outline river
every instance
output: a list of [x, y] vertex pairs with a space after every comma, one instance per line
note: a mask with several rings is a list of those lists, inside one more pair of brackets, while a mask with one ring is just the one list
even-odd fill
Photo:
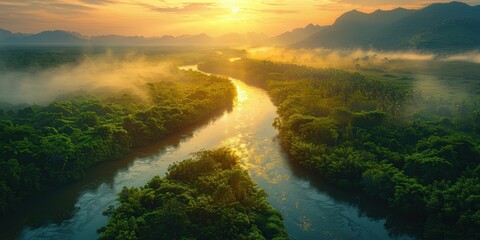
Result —
[[[276, 115], [276, 108], [272, 103], [264, 90], [247, 85], [239, 80], [231, 79], [238, 92], [236, 103], [232, 110], [224, 113], [207, 123], [171, 136], [151, 146], [139, 150], [122, 160], [103, 163], [89, 171], [84, 179], [31, 200], [7, 221], [3, 221], [0, 239], [96, 239], [97, 235], [96, 230], [106, 224], [107, 218], [101, 214], [108, 206], [115, 203], [116, 194], [125, 186], [142, 186], [155, 175], [164, 176], [168, 166], [174, 162], [189, 158], [193, 152], [224, 146], [232, 147], [241, 157], [243, 166], [258, 185], [269, 194], [268, 202], [281, 212], [285, 219], [286, 228], [291, 239], [413, 239], [405, 233], [390, 234], [385, 227], [385, 216], [387, 211], [377, 204], [363, 201], [354, 194], [335, 190], [291, 163], [282, 149], [276, 131], [271, 125]], [[186, 66], [183, 70], [196, 70], [196, 66]]]

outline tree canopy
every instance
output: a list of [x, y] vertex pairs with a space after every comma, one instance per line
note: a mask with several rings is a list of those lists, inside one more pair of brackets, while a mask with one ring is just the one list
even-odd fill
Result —
[[10, 206], [35, 193], [81, 178], [87, 169], [99, 162], [121, 158], [134, 147], [143, 146], [168, 134], [208, 118], [219, 111], [223, 111], [230, 108], [236, 94], [234, 86], [228, 79], [206, 75], [196, 72], [179, 70], [163, 81], [154, 81], [139, 87], [145, 95], [141, 97], [133, 94], [113, 95], [102, 97], [91, 95], [79, 95], [56, 101], [46, 106], [28, 106], [15, 111], [9, 111], [5, 114], [0, 114], [0, 176], [0, 214], [4, 213]]
[[205, 71], [234, 76], [265, 88], [278, 108], [278, 116], [273, 125], [279, 129], [283, 144], [293, 160], [314, 171], [328, 181], [344, 189], [361, 191], [383, 202], [396, 213], [416, 220], [411, 223], [423, 226], [423, 237], [427, 239], [479, 239], [480, 194], [479, 190], [480, 156], [479, 125], [480, 101], [475, 98], [459, 102], [454, 99], [434, 98], [415, 91], [406, 84], [384, 81], [358, 73], [337, 69], [324, 69], [248, 59], [232, 62], [212, 60], [198, 67]]
[[240, 158], [227, 148], [221, 148], [215, 150], [203, 151], [196, 153], [193, 158], [171, 165], [165, 177], [154, 177], [144, 186], [140, 188], [124, 188], [118, 195], [119, 205], [110, 207], [106, 212], [109, 217], [108, 225], [99, 230], [101, 239], [223, 239], [273, 239], [278, 240], [287, 238], [282, 217], [279, 212], [271, 207], [266, 201], [266, 193], [259, 189], [244, 170], [239, 165]]

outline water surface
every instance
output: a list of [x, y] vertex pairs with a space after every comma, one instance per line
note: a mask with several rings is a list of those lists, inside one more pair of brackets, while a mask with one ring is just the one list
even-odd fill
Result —
[[[268, 201], [281, 212], [285, 219], [286, 228], [291, 239], [410, 239], [411, 237], [402, 233], [394, 235], [389, 234], [384, 225], [386, 210], [373, 203], [363, 202], [354, 194], [339, 191], [324, 184], [310, 174], [291, 164], [281, 147], [276, 130], [271, 126], [276, 114], [276, 108], [272, 103], [264, 90], [250, 86], [236, 79], [231, 79], [237, 89], [238, 95], [234, 108], [206, 124], [193, 130], [187, 129], [147, 148], [141, 149], [123, 160], [103, 163], [88, 172], [86, 178], [32, 200], [27, 203], [24, 209], [19, 209], [17, 214], [2, 226], [9, 229], [1, 232], [0, 238], [37, 239], [94, 239], [98, 236], [96, 230], [107, 223], [107, 218], [101, 214], [108, 206], [115, 203], [116, 194], [125, 186], [142, 186], [155, 175], [164, 176], [168, 166], [174, 162], [189, 158], [193, 152], [224, 146], [232, 147], [241, 157], [242, 163], [256, 183], [269, 194]], [[196, 70], [196, 66], [186, 66], [183, 70]]]

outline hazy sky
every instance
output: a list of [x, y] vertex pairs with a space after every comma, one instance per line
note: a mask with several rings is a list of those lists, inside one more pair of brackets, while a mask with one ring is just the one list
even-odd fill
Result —
[[[336, 18], [344, 12], [354, 9], [369, 12], [378, 9], [392, 9], [397, 7], [414, 8], [419, 8], [434, 2], [450, 2], [442, 0], [433, 1], [429, 0], [304, 0], [300, 1], [286, 0], [262, 0], [254, 1], [232, 0], [211, 1], [205, 0], [188, 0], [184, 1], [162, 0], [0, 0], [0, 27], [16, 32], [36, 33], [41, 31], [58, 29], [77, 32], [87, 35], [100, 35], [111, 34], [157, 36], [168, 34], [174, 35], [206, 33], [214, 36], [230, 32], [262, 32], [272, 35], [311, 23], [324, 25], [333, 23]], [[464, 2], [474, 5], [480, 5], [480, 0], [465, 0]]]

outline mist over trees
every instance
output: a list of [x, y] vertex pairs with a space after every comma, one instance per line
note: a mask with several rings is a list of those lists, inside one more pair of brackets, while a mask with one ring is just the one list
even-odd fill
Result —
[[[355, 10], [344, 13], [330, 27], [311, 24], [272, 37], [257, 32], [232, 32], [213, 37], [205, 33], [155, 37], [111, 35], [87, 36], [72, 31], [50, 30], [29, 34], [0, 29], [0, 216], [7, 233], [0, 236], [25, 238], [44, 237], [83, 238], [82, 231], [102, 239], [287, 239], [318, 234], [328, 238], [357, 237], [408, 237], [424, 239], [480, 239], [480, 7], [460, 2], [441, 2], [415, 10], [400, 8], [365, 13]], [[134, 9], [102, 23], [116, 25], [112, 21], [133, 21], [124, 17], [134, 12], [173, 18], [164, 25], [141, 29], [145, 34], [166, 31], [210, 29], [216, 33], [238, 23], [241, 31], [248, 27], [258, 29], [277, 24], [267, 31], [277, 30], [280, 13], [287, 22], [293, 14], [316, 12], [318, 7], [353, 6], [344, 1], [315, 3], [315, 9], [285, 9], [294, 2], [276, 3], [180, 3], [177, 7], [163, 1], [148, 4], [137, 2], [130, 4], [120, 3], [115, 10]], [[68, 16], [72, 21], [58, 26], [83, 30], [88, 21], [72, 18], [74, 12], [85, 17], [87, 12], [110, 16], [114, 3], [61, 3], [0, 1], [3, 12], [11, 10], [3, 19], [13, 19], [30, 14], [42, 24]], [[217, 144], [238, 145], [237, 150], [248, 156], [248, 168], [240, 166], [240, 157], [231, 149], [200, 150], [188, 159], [171, 164], [164, 177], [155, 177], [146, 183], [146, 175], [163, 168], [168, 160], [184, 154], [188, 150]], [[169, 145], [146, 159], [159, 158], [142, 162], [124, 157], [141, 147], [145, 147], [178, 132], [173, 148]], [[260, 104], [236, 81], [219, 75], [234, 77], [267, 92], [278, 113], [270, 128], [264, 129], [275, 116], [271, 103]], [[130, 164], [124, 176], [124, 165], [104, 167], [72, 188], [68, 185], [81, 179], [98, 163], [123, 159], [122, 164]], [[248, 175], [249, 170], [273, 193], [283, 216], [267, 202], [267, 195]], [[187, 137], [181, 131], [207, 122], [223, 113], [218, 125], [212, 124]], [[111, 202], [120, 188], [116, 202], [100, 215], [104, 202]], [[39, 197], [44, 203], [17, 211]], [[253, 88], [251, 95], [264, 100], [265, 92]], [[33, 30], [39, 26], [21, 26], [19, 21], [9, 26]], [[62, 206], [53, 214], [47, 213], [61, 201]], [[145, 186], [117, 188], [124, 183]], [[350, 214], [358, 212], [358, 216], [343, 214], [345, 208]], [[268, 16], [270, 23], [257, 21]], [[134, 184], [128, 182], [142, 174]], [[365, 205], [369, 200], [375, 211]]]
[[293, 160], [314, 171], [328, 181], [343, 189], [361, 191], [387, 204], [391, 209], [399, 214], [416, 220], [411, 223], [421, 225], [422, 236], [427, 239], [475, 239], [479, 237], [477, 216], [480, 211], [477, 198], [480, 185], [480, 143], [478, 139], [480, 132], [480, 103], [477, 97], [461, 100], [425, 97], [407, 85], [396, 85], [394, 81], [380, 81], [370, 76], [338, 69], [322, 69], [256, 60], [245, 59], [234, 62], [212, 61], [198, 66], [204, 71], [233, 76], [267, 89], [272, 100], [278, 107], [279, 118], [273, 124], [279, 129], [283, 144]]
[[133, 148], [146, 145], [171, 133], [208, 118], [217, 113], [231, 107], [233, 99], [236, 95], [234, 87], [228, 79], [210, 76], [195, 72], [176, 71], [173, 76], [140, 86], [145, 91], [147, 100], [131, 94], [113, 95], [101, 98], [93, 95], [81, 95], [53, 102], [45, 106], [32, 105], [18, 110], [0, 111], [0, 182], [0, 213], [4, 214], [16, 203], [35, 194], [81, 178], [87, 169], [99, 162], [121, 158]]

